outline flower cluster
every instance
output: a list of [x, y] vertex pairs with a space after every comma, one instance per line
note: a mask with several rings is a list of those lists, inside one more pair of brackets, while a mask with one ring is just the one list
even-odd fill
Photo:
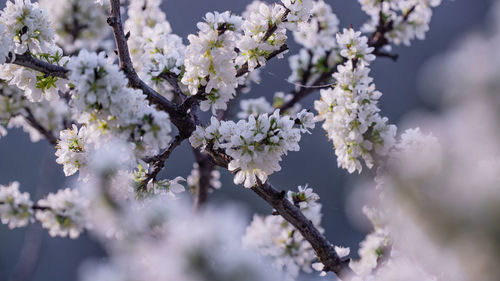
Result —
[[[281, 268], [285, 267], [288, 274], [293, 277], [297, 277], [299, 271], [312, 272], [312, 265], [316, 258], [315, 252], [311, 246], [295, 228], [295, 227], [279, 216], [272, 215], [264, 217], [258, 215], [254, 215], [252, 223], [247, 228], [243, 241], [244, 246], [258, 252], [262, 255], [271, 257], [277, 267]], [[321, 205], [319, 202], [319, 197], [311, 188], [298, 186], [298, 192], [289, 191], [286, 198], [295, 205], [300, 208], [304, 215], [322, 232], [321, 221]]]
[[8, 30], [6, 26], [0, 23], [0, 64], [1, 64], [5, 63], [6, 59], [9, 55], [9, 53], [13, 50], [14, 46], [14, 44], [13, 40], [9, 37]]
[[43, 209], [36, 211], [36, 219], [39, 220], [44, 228], [48, 229], [50, 235], [64, 237], [68, 236], [73, 239], [77, 238], [84, 229], [86, 224], [84, 214], [87, 207], [88, 203], [84, 197], [80, 196], [78, 190], [66, 188], [68, 189], [60, 190], [54, 194], [50, 194], [44, 199], [39, 200], [37, 204]]
[[82, 124], [86, 124], [89, 130], [95, 133], [99, 133], [104, 137], [114, 137], [135, 144], [137, 157], [155, 155], [161, 148], [165, 148], [169, 144], [171, 128], [168, 114], [149, 105], [145, 95], [139, 90], [135, 90], [127, 87], [128, 81], [118, 67], [107, 60], [104, 53], [96, 54], [83, 51], [78, 56], [73, 58], [68, 64], [70, 71], [69, 78], [74, 85], [75, 89], [70, 103], [74, 110], [74, 119]]
[[52, 28], [46, 11], [40, 8], [38, 3], [31, 3], [31, 0], [15, 0], [14, 2], [8, 1], [5, 7], [0, 14], [0, 23], [6, 27], [4, 35], [14, 42], [13, 52], [20, 54], [27, 52], [45, 53], [51, 48], [54, 42], [54, 31]]
[[[257, 178], [264, 183], [269, 175], [281, 169], [279, 163], [284, 155], [289, 151], [298, 151], [299, 147], [298, 143], [301, 137], [301, 130], [295, 127], [295, 120], [289, 116], [280, 116], [277, 109], [272, 115], [268, 114], [263, 114], [257, 117], [251, 116], [246, 120], [241, 120], [237, 123], [230, 121], [219, 121], [213, 116], [210, 125], [205, 128], [197, 126], [196, 130], [190, 138], [191, 145], [196, 148], [201, 146], [203, 150], [204, 148], [223, 149], [232, 159], [228, 166], [229, 170], [236, 172], [234, 180], [235, 184], [242, 184], [249, 189], [257, 183]], [[308, 123], [303, 125], [309, 127], [315, 123]]]
[[[324, 86], [322, 85], [312, 85], [312, 83], [327, 73], [331, 73], [334, 68], [341, 62], [341, 57], [334, 51], [325, 53], [318, 49], [311, 50], [302, 48], [299, 53], [289, 57], [289, 65], [292, 72], [287, 81], [295, 85], [298, 91], [301, 87], [311, 87]], [[325, 80], [328, 82], [331, 80]]]
[[264, 98], [266, 97], [262, 97], [254, 99], [249, 99], [241, 100], [240, 105], [241, 111], [236, 115], [240, 119], [246, 119], [250, 116], [258, 117], [260, 115], [267, 113], [272, 113], [274, 110], [273, 106]]
[[206, 111], [212, 107], [213, 111], [219, 109], [225, 110], [227, 106], [226, 103], [231, 99], [235, 93], [235, 88], [239, 85], [236, 76], [235, 60], [237, 53], [235, 52], [236, 42], [241, 24], [241, 18], [233, 15], [228, 11], [222, 13], [207, 13], [205, 16], [205, 21], [198, 23], [199, 30], [198, 35], [189, 34], [188, 39], [190, 43], [186, 48], [185, 57], [185, 72], [182, 78], [181, 82], [187, 86], [191, 95], [206, 94], [207, 100], [202, 101], [200, 105], [201, 110]]
[[333, 12], [331, 6], [322, 0], [313, 2], [313, 7], [311, 11], [312, 16], [310, 21], [303, 21], [298, 24], [298, 30], [294, 32], [294, 38], [296, 42], [308, 49], [319, 49], [323, 51], [329, 51], [334, 49], [337, 45], [335, 38], [335, 36], [339, 30], [339, 19]]
[[55, 194], [50, 193], [46, 198], [38, 201], [36, 205], [30, 200], [30, 196], [27, 192], [21, 193], [19, 190], [19, 182], [13, 182], [6, 186], [0, 185], [0, 216], [2, 223], [8, 224], [9, 228], [23, 227], [34, 221], [34, 217], [41, 222], [43, 227], [49, 230], [49, 235], [65, 237], [69, 235], [70, 238], [77, 238], [87, 225], [84, 215], [85, 210], [88, 204], [85, 198], [82, 197], [77, 190], [68, 189], [60, 190]]
[[136, 64], [140, 70], [139, 73], [141, 77], [144, 77], [145, 82], [152, 86], [155, 90], [164, 95], [169, 99], [172, 99], [171, 88], [170, 84], [161, 77], [165, 75], [173, 74], [177, 77], [184, 68], [184, 59], [185, 47], [182, 42], [182, 38], [174, 34], [170, 34], [165, 30], [163, 25], [157, 25], [153, 28], [145, 28], [143, 36], [145, 39], [142, 45], [142, 49], [144, 53], [141, 58]]
[[131, 0], [128, 9], [128, 17], [124, 24], [124, 29], [130, 31], [130, 37], [127, 41], [134, 65], [140, 70], [142, 63], [141, 61], [142, 57], [146, 52], [144, 49], [144, 45], [148, 39], [155, 39], [150, 37], [152, 29], [158, 26], [164, 34], [168, 34], [172, 31], [169, 23], [166, 19], [166, 15], [162, 11], [160, 6], [162, 1], [160, 0]]
[[383, 259], [387, 259], [390, 252], [388, 249], [390, 246], [390, 240], [389, 235], [387, 229], [382, 228], [378, 228], [366, 236], [364, 240], [360, 243], [360, 247], [358, 251], [359, 259], [354, 261], [350, 261], [350, 266], [353, 270], [358, 276], [366, 276], [372, 273], [377, 267]]
[[22, 127], [24, 131], [28, 133], [32, 142], [36, 142], [44, 137], [34, 126], [31, 122], [35, 120], [41, 126], [46, 130], [56, 136], [64, 127], [65, 120], [70, 117], [68, 105], [60, 98], [48, 101], [43, 99], [41, 102], [30, 102], [24, 97], [22, 91], [16, 87], [7, 85], [5, 82], [0, 82], [0, 124], [4, 124], [9, 128]]
[[78, 0], [62, 1], [54, 6], [54, 1], [48, 0], [38, 0], [40, 7], [46, 9], [51, 19], [51, 23], [55, 31], [55, 39], [56, 43], [64, 48], [69, 53], [75, 52], [79, 49], [96, 50], [103, 47], [107, 47], [109, 41], [105, 40], [109, 35], [111, 31], [108, 27], [106, 22], [107, 16], [107, 7], [101, 6], [96, 6], [94, 0]]
[[375, 32], [378, 24], [380, 23], [380, 15], [385, 23], [393, 26], [392, 30], [385, 35], [387, 39], [397, 45], [401, 44], [410, 45], [410, 42], [416, 38], [421, 40], [425, 39], [425, 34], [429, 29], [429, 25], [432, 15], [432, 8], [439, 6], [443, 0], [393, 0], [389, 1], [369, 0], [357, 0], [361, 3], [362, 9], [372, 18], [361, 28], [365, 32]]
[[379, 155], [386, 155], [395, 142], [396, 126], [387, 124], [388, 118], [379, 116], [378, 100], [381, 94], [372, 83], [372, 79], [368, 75], [370, 70], [367, 66], [374, 56], [370, 53], [371, 49], [367, 45], [366, 37], [360, 37], [360, 33], [350, 29], [337, 36], [339, 45], [343, 47], [341, 54], [348, 60], [344, 65], [340, 65], [337, 72], [333, 75], [337, 82], [334, 88], [321, 91], [321, 99], [315, 102], [315, 108], [319, 114], [316, 120], [325, 120], [323, 127], [328, 134], [329, 138], [333, 141], [339, 167], [347, 169], [351, 173], [357, 170], [362, 171], [361, 158], [369, 169], [373, 166], [375, 153]]
[[[32, 69], [12, 64], [4, 64], [0, 66], [0, 79], [8, 81], [10, 85], [14, 85], [25, 92], [23, 93], [29, 101], [35, 102], [39, 102], [45, 99], [48, 100], [55, 100], [59, 99], [59, 91], [65, 92], [67, 89], [67, 80], [41, 73]], [[40, 53], [32, 54], [34, 57], [44, 62], [60, 66], [64, 66], [69, 62], [69, 57], [63, 56], [63, 51], [54, 44], [47, 48], [46, 53]]]
[[[282, 5], [270, 5], [264, 2], [259, 1], [255, 1], [249, 5], [243, 15], [244, 20], [241, 26], [243, 34], [237, 43], [237, 47], [240, 52], [236, 60], [237, 65], [241, 66], [246, 63], [250, 72], [257, 67], [266, 65], [266, 56], [279, 49], [285, 42], [287, 38], [286, 31], [282, 23], [287, 10]], [[276, 29], [272, 34], [268, 34], [268, 29], [276, 25]]]
[[369, 65], [369, 63], [375, 59], [375, 55], [372, 54], [374, 48], [368, 46], [368, 39], [366, 36], [362, 36], [360, 32], [350, 28], [348, 29], [344, 29], [342, 33], [337, 34], [336, 38], [340, 49], [340, 55], [345, 58], [352, 61], [353, 60], [359, 61], [365, 65]]
[[[299, 53], [294, 55], [289, 58], [289, 62], [292, 73], [288, 79], [291, 83], [295, 83], [298, 89], [302, 86], [308, 86], [318, 79], [326, 73], [331, 73], [334, 69], [342, 60], [339, 54], [337, 43], [335, 37], [339, 30], [339, 21], [336, 15], [332, 11], [332, 7], [323, 1], [314, 1], [311, 20], [307, 22], [302, 22], [298, 24], [298, 30], [294, 32], [294, 37], [296, 42], [303, 46]], [[329, 80], [325, 80], [325, 84], [329, 82]]]
[[89, 130], [86, 126], [82, 126], [79, 130], [73, 123], [72, 129], [61, 130], [59, 138], [57, 148], [55, 155], [57, 156], [56, 163], [63, 165], [64, 174], [68, 176], [72, 175], [78, 171], [81, 167], [87, 163], [87, 154], [90, 136], [88, 132]]
[[30, 223], [33, 219], [33, 208], [32, 210], [33, 203], [30, 199], [29, 194], [25, 192], [21, 193], [19, 190], [19, 182], [13, 182], [6, 186], [0, 185], [0, 216], [2, 224], [8, 224], [9, 228], [23, 227]]
[[163, 75], [172, 74], [176, 76], [180, 75], [183, 70], [185, 48], [180, 37], [172, 33], [170, 25], [160, 7], [162, 1], [154, 0], [132, 0], [128, 10], [128, 18], [125, 23], [125, 29], [130, 31], [130, 37], [128, 43], [133, 63], [141, 78], [158, 92], [170, 100], [173, 98], [172, 89], [169, 83], [164, 79]]
[[[313, 9], [313, 5], [314, 1], [312, 0], [281, 0], [283, 6], [289, 11], [286, 15], [286, 19], [288, 23], [294, 23], [307, 22], [311, 15], [311, 10]], [[295, 29], [294, 25], [291, 29]]]

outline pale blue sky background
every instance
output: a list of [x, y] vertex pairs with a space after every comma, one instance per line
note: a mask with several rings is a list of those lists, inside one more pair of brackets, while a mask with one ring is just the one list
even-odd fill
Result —
[[[381, 102], [383, 113], [395, 124], [408, 112], [421, 107], [433, 108], [420, 99], [417, 94], [418, 73], [424, 63], [433, 56], [453, 47], [453, 43], [466, 31], [479, 27], [489, 7], [488, 0], [443, 0], [443, 5], [436, 9], [426, 41], [415, 41], [411, 47], [398, 47], [393, 50], [401, 56], [397, 63], [381, 58], [374, 63], [372, 73], [378, 89], [384, 93]], [[301, 152], [291, 152], [282, 163], [282, 171], [271, 177], [271, 182], [280, 189], [294, 189], [299, 185], [309, 184], [321, 196], [326, 234], [332, 243], [353, 247], [354, 251], [364, 235], [346, 219], [344, 202], [354, 177], [338, 169], [331, 145], [319, 125], [312, 135], [305, 135], [301, 142]], [[63, 176], [61, 167], [54, 162], [54, 150], [44, 141], [34, 144], [30, 143], [28, 136], [21, 131], [11, 131], [7, 137], [0, 140], [0, 185], [16, 180], [20, 181], [22, 189], [31, 192], [33, 198], [37, 199], [47, 192], [66, 187], [69, 183]], [[28, 227], [29, 241], [41, 239], [40, 252], [33, 275], [23, 280], [47, 281], [76, 280], [77, 267], [85, 258], [101, 256], [103, 252], [85, 235], [77, 240], [49, 238], [45, 231], [39, 231], [39, 223]], [[230, 10], [239, 14], [250, 1], [244, 0], [191, 0], [175, 1], [165, 1], [164, 9], [174, 32], [185, 38], [187, 34], [196, 32], [196, 24], [207, 11], [219, 11]], [[11, 280], [14, 268], [18, 261], [26, 233], [25, 229], [10, 231], [0, 224], [0, 281]], [[270, 62], [262, 72], [262, 83], [254, 88], [246, 97], [265, 96], [269, 98], [277, 91], [291, 91], [293, 86], [284, 80], [290, 75], [287, 58]], [[250, 191], [234, 186], [230, 174], [223, 172], [223, 188], [210, 197], [211, 202], [235, 202], [251, 211], [269, 213], [271, 209]], [[344, 28], [352, 24], [357, 29], [366, 18], [356, 0], [324, 0], [332, 5]], [[188, 176], [192, 165], [190, 148], [185, 144], [174, 152], [167, 164], [167, 176]], [[319, 94], [315, 93], [303, 102], [304, 107], [312, 109], [312, 102]], [[289, 44], [291, 50], [288, 56], [299, 49], [291, 40]], [[0, 5], [4, 6], [5, 0], [0, 0]], [[62, 0], [53, 0], [55, 4]]]

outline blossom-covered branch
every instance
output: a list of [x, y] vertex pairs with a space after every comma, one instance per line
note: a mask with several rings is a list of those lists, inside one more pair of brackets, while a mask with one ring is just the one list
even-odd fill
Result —
[[107, 21], [110, 26], [112, 27], [119, 58], [120, 68], [125, 74], [128, 79], [130, 86], [140, 89], [146, 94], [149, 100], [167, 112], [170, 116], [174, 124], [176, 125], [183, 136], [188, 137], [194, 128], [194, 122], [186, 112], [179, 110], [177, 106], [162, 96], [141, 80], [134, 69], [130, 55], [127, 42], [127, 37], [124, 32], [121, 19], [120, 4], [120, 0], [110, 0], [110, 16]]
[[[309, 73], [316, 66], [310, 62], [306, 63], [306, 68], [301, 71], [303, 71], [302, 80], [295, 90], [291, 91], [292, 99], [280, 106], [280, 111], [285, 111], [291, 108], [303, 99], [317, 90], [327, 88], [331, 86], [330, 84], [332, 75], [336, 70], [338, 66], [344, 63], [346, 59], [344, 59], [331, 66], [326, 66], [318, 78], [308, 83], [307, 84], [309, 78], [305, 79], [305, 74]], [[382, 15], [383, 13], [381, 8], [380, 13], [381, 15], [375, 29], [369, 38], [368, 45], [373, 48], [373, 54], [380, 57], [387, 57], [396, 60], [399, 56], [396, 54], [392, 54], [382, 51], [390, 42], [387, 36], [395, 30], [396, 26], [393, 21], [388, 19]], [[412, 8], [405, 12], [401, 19], [401, 25], [405, 24], [411, 14], [414, 10], [415, 6]], [[328, 61], [335, 56], [332, 52], [337, 52], [334, 50], [328, 50], [323, 61]], [[321, 14], [321, 9], [326, 9], [322, 7], [318, 9], [318, 13]], [[385, 1], [380, 1], [379, 5], [383, 6]], [[314, 56], [310, 54], [309, 56], [311, 60]], [[329, 21], [336, 22], [336, 18]], [[306, 32], [315, 32], [314, 30]], [[317, 35], [321, 37], [326, 35]], [[364, 1], [368, 3], [372, 1]], [[322, 32], [321, 28], [318, 32]], [[299, 37], [305, 35], [300, 34]], [[329, 39], [334, 41], [334, 38]]]
[[49, 63], [33, 57], [29, 52], [24, 53], [12, 55], [12, 53], [9, 54], [9, 58], [5, 62], [15, 64], [17, 65], [27, 67], [42, 73], [46, 75], [51, 76], [67, 79], [69, 70], [65, 67]]

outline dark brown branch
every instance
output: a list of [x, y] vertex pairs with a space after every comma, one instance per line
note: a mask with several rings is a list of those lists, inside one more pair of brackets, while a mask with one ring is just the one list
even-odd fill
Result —
[[310, 220], [305, 217], [298, 207], [285, 198], [285, 192], [276, 190], [270, 183], [260, 183], [251, 188], [255, 193], [271, 205], [276, 211], [280, 215], [287, 221], [293, 225], [311, 245], [315, 251], [318, 258], [324, 265], [324, 271], [329, 271], [334, 272], [337, 276], [343, 280], [349, 280], [353, 275], [353, 273], [349, 266], [349, 260], [342, 260], [336, 252], [334, 247], [318, 229], [314, 225]]
[[211, 160], [210, 156], [195, 149], [193, 149], [194, 154], [197, 162], [198, 163], [199, 177], [198, 185], [196, 185], [194, 207], [196, 211], [205, 204], [208, 198], [208, 192], [212, 189], [211, 182], [212, 172], [215, 166]]
[[68, 78], [68, 74], [69, 70], [61, 66], [56, 65], [45, 62], [34, 57], [27, 52], [23, 54], [16, 54], [15, 57], [10, 53], [8, 58], [6, 62], [22, 66], [38, 71], [47, 75], [61, 78], [66, 79]]
[[187, 98], [186, 96], [179, 86], [179, 76], [175, 74], [171, 73], [161, 73], [159, 77], [163, 79], [169, 83], [172, 86], [174, 94], [178, 97], [183, 101]]
[[[345, 281], [350, 279], [354, 274], [349, 266], [349, 260], [342, 260], [336, 252], [333, 244], [329, 242], [326, 238], [314, 225], [311, 221], [304, 216], [300, 209], [288, 200], [285, 196], [285, 191], [278, 191], [268, 182], [262, 184], [259, 180], [258, 184], [251, 188], [257, 195], [263, 199], [276, 210], [276, 212], [293, 225], [311, 245], [315, 251], [319, 260], [324, 264], [324, 271], [332, 271], [340, 278]], [[227, 169], [229, 163], [232, 159], [222, 151], [216, 151], [209, 147], [206, 152], [211, 156], [214, 164]]]
[[[260, 42], [264, 42], [270, 38], [274, 33], [277, 29], [277, 24], [271, 24], [273, 25], [269, 25], [267, 30], [266, 32], [260, 41]], [[288, 15], [289, 15], [290, 11], [289, 9], [286, 9], [285, 13], [283, 15], [280, 20], [281, 22], [285, 22]]]
[[151, 180], [155, 181], [158, 175], [165, 166], [165, 161], [169, 158], [171, 154], [186, 138], [180, 135], [177, 135], [167, 149], [166, 149], [160, 154], [156, 156], [146, 159], [146, 162], [152, 163], [153, 170], [147, 174], [146, 178], [141, 182], [138, 188], [139, 191], [147, 191], [147, 185]]
[[24, 117], [28, 124], [35, 129], [47, 139], [51, 145], [56, 146], [58, 142], [58, 139], [46, 128], [36, 120], [36, 119], [29, 108], [25, 108], [27, 115], [25, 116]]
[[399, 55], [398, 54], [394, 54], [381, 51], [376, 51], [378, 52], [374, 52], [374, 56], [375, 55], [378, 57], [385, 57], [390, 59], [394, 61], [397, 61], [399, 57]]
[[134, 88], [141, 89], [151, 102], [157, 105], [161, 109], [169, 113], [172, 121], [179, 131], [183, 138], [188, 138], [195, 128], [195, 123], [193, 119], [184, 108], [177, 106], [155, 91], [140, 79], [133, 66], [128, 47], [126, 34], [124, 32], [121, 19], [120, 4], [120, 0], [110, 0], [110, 15], [107, 20], [108, 24], [112, 27], [118, 54], [120, 68], [129, 80], [129, 85]]
[[[39, 210], [37, 211], [53, 210], [49, 207], [41, 206], [37, 205], [33, 205], [31, 208], [32, 210], [36, 211]], [[7, 204], [4, 202], [0, 201], [0, 205]]]

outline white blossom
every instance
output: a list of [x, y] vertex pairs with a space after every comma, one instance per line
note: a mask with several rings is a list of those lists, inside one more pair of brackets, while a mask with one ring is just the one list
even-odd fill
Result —
[[368, 46], [368, 39], [366, 36], [362, 36], [360, 32], [350, 28], [348, 29], [344, 29], [342, 33], [337, 34], [337, 40], [340, 50], [341, 48], [340, 55], [350, 60], [358, 60], [362, 62], [366, 65], [369, 65], [371, 61], [372, 61], [376, 58], [372, 53], [374, 48]]
[[371, 83], [373, 79], [368, 76], [370, 70], [367, 66], [372, 57], [371, 53], [365, 53], [372, 48], [366, 49], [366, 37], [359, 37], [360, 34], [350, 29], [344, 30], [344, 34], [338, 36], [339, 45], [344, 47], [340, 54], [350, 59], [343, 65], [339, 65], [338, 70], [333, 76], [337, 82], [333, 89], [321, 90], [321, 99], [315, 102], [315, 108], [318, 112], [317, 121], [324, 121], [323, 128], [328, 134], [329, 138], [333, 141], [339, 167], [346, 169], [351, 173], [362, 170], [361, 158], [363, 159], [367, 167], [371, 168], [374, 164], [376, 155], [385, 156], [395, 143], [396, 126], [387, 124], [389, 119], [379, 116], [378, 100], [382, 94], [375, 89], [375, 85]]
[[13, 182], [5, 186], [0, 184], [0, 216], [2, 224], [7, 224], [10, 229], [18, 227], [23, 227], [27, 225], [33, 221], [33, 203], [30, 199], [30, 195], [26, 192], [22, 193], [19, 190], [19, 182]]
[[[258, 1], [254, 1], [247, 9], [243, 14], [244, 19], [241, 26], [243, 34], [236, 44], [240, 52], [236, 60], [236, 65], [241, 66], [247, 64], [249, 71], [253, 70], [259, 66], [264, 66], [266, 63], [266, 56], [279, 49], [285, 42], [287, 38], [285, 29], [282, 25], [282, 21], [286, 10], [282, 5], [270, 5], [264, 2]], [[271, 25], [276, 25], [276, 30], [267, 38], [264, 37]], [[283, 56], [279, 53], [278, 58]]]
[[21, 127], [24, 131], [28, 133], [32, 142], [37, 142], [45, 137], [32, 125], [28, 119], [34, 118], [39, 125], [52, 134], [57, 135], [64, 127], [64, 120], [70, 117], [68, 105], [61, 99], [56, 99], [48, 101], [44, 100], [40, 102], [32, 102], [28, 100], [23, 96], [23, 92], [15, 86], [10, 86], [3, 82], [0, 82], [0, 123], [6, 124], [8, 129], [13, 128]]
[[322, 0], [319, 1], [313, 1], [312, 16], [310, 21], [303, 21], [298, 24], [298, 30], [293, 33], [296, 42], [308, 49], [318, 49], [324, 51], [332, 51], [337, 45], [335, 38], [336, 35], [339, 30], [339, 21], [336, 15], [332, 11], [332, 7]]
[[[281, 217], [272, 215], [264, 217], [258, 215], [254, 215], [252, 222], [247, 228], [243, 241], [244, 246], [254, 250], [262, 255], [271, 257], [278, 268], [286, 268], [287, 273], [293, 277], [297, 277], [299, 271], [312, 272], [312, 265], [316, 258], [315, 252], [311, 246], [293, 226]], [[286, 198], [292, 203], [299, 207], [306, 217], [322, 232], [321, 223], [321, 204], [318, 202], [320, 197], [309, 188], [299, 186], [299, 191], [295, 192], [289, 191]]]
[[365, 32], [375, 32], [376, 28], [380, 21], [380, 15], [383, 15], [385, 23], [392, 22], [392, 30], [385, 35], [389, 41], [397, 45], [403, 44], [410, 45], [410, 42], [416, 38], [421, 40], [425, 39], [425, 33], [429, 30], [429, 26], [432, 15], [432, 9], [440, 5], [442, 0], [393, 0], [389, 1], [369, 0], [357, 0], [361, 3], [362, 9], [372, 18], [361, 28]]
[[153, 156], [163, 148], [167, 147], [171, 139], [170, 134], [171, 130], [170, 119], [167, 113], [158, 110], [149, 104], [141, 90], [132, 89], [127, 87], [128, 81], [118, 67], [107, 60], [104, 53], [96, 54], [83, 51], [78, 56], [72, 59], [68, 65], [70, 72], [69, 78], [75, 85], [75, 92], [72, 96], [71, 104], [74, 109], [74, 118], [81, 123], [85, 123], [92, 132], [99, 133], [105, 137], [115, 137], [135, 144], [136, 148], [135, 152], [139, 156]]
[[37, 210], [36, 215], [36, 219], [39, 220], [44, 228], [48, 229], [50, 235], [64, 237], [68, 236], [73, 239], [77, 238], [84, 229], [86, 224], [84, 214], [88, 204], [85, 198], [81, 197], [78, 191], [79, 190], [66, 188], [54, 194], [50, 194], [44, 199], [38, 200], [38, 206], [49, 208], [44, 210]]
[[273, 106], [264, 98], [266, 97], [259, 97], [261, 98], [253, 99], [249, 99], [241, 100], [240, 102], [240, 106], [241, 110], [237, 115], [237, 117], [241, 119], [245, 119], [252, 115], [252, 116], [257, 117], [262, 114], [268, 113], [272, 113], [274, 110]]
[[295, 122], [290, 116], [279, 116], [279, 110], [277, 110], [271, 115], [267, 114], [263, 114], [257, 117], [251, 116], [246, 120], [241, 120], [237, 123], [230, 121], [219, 121], [214, 117], [212, 117], [210, 126], [204, 128], [198, 127], [190, 138], [191, 146], [205, 148], [209, 145], [216, 149], [221, 148], [232, 158], [227, 168], [231, 171], [236, 171], [234, 182], [249, 188], [255, 185], [258, 179], [264, 183], [270, 174], [281, 169], [279, 163], [283, 155], [286, 155], [288, 151], [299, 151], [300, 129], [294, 128]]
[[86, 267], [83, 273], [83, 281], [90, 280], [118, 280], [122, 281], [131, 280], [169, 280], [192, 281], [215, 280], [232, 280], [236, 278], [243, 281], [252, 281], [257, 280], [266, 281], [283, 280], [279, 273], [260, 260], [255, 254], [242, 248], [240, 240], [244, 229], [244, 223], [239, 210], [227, 207], [218, 209], [209, 208], [193, 214], [186, 203], [181, 200], [172, 201], [165, 197], [156, 197], [147, 200], [143, 205], [131, 204], [127, 206], [123, 219], [130, 223], [122, 225], [126, 233], [127, 240], [116, 242], [121, 245], [118, 249], [111, 247], [108, 261], [98, 264], [92, 264]]
[[155, 40], [155, 38], [149, 37], [154, 34], [151, 30], [154, 29], [160, 29], [163, 34], [170, 34], [172, 30], [164, 12], [162, 11], [160, 6], [162, 2], [161, 0], [131, 0], [127, 10], [128, 14], [128, 17], [124, 24], [124, 29], [130, 31], [130, 37], [127, 42], [129, 47], [134, 66], [141, 70], [142, 60], [143, 55], [146, 53], [144, 46], [150, 40]]
[[[286, 17], [287, 22], [293, 23], [304, 22], [308, 21], [311, 15], [311, 10], [313, 9], [313, 5], [314, 1], [312, 0], [281, 0], [282, 4], [290, 11]], [[295, 29], [294, 25], [291, 29]]]
[[12, 51], [14, 47], [14, 43], [12, 39], [9, 35], [8, 33], [8, 29], [5, 25], [0, 22], [0, 64], [1, 64], [5, 63], [6, 59], [11, 51]]
[[87, 159], [88, 155], [85, 153], [88, 149], [89, 144], [88, 144], [90, 136], [88, 132], [88, 128], [86, 126], [82, 126], [79, 130], [76, 125], [73, 124], [71, 129], [61, 131], [55, 155], [57, 156], [56, 162], [63, 165], [64, 172], [67, 177], [77, 172], [82, 166], [87, 164]]
[[108, 14], [108, 7], [100, 7], [95, 5], [94, 0], [78, 0], [62, 1], [54, 5], [54, 1], [48, 0], [38, 0], [40, 7], [46, 9], [51, 19], [51, 23], [55, 31], [55, 39], [56, 43], [63, 47], [66, 51], [71, 53], [84, 48], [90, 50], [96, 50], [100, 48], [108, 48], [111, 42], [105, 39], [110, 35], [111, 31], [106, 21]]
[[300, 127], [301, 133], [307, 133], [311, 134], [310, 130], [314, 129], [315, 125], [314, 114], [304, 109], [305, 110], [303, 110], [297, 114], [296, 122], [300, 123]]
[[[45, 99], [50, 101], [59, 99], [59, 91], [65, 91], [68, 89], [67, 84], [67, 80], [58, 77], [47, 75], [31, 69], [17, 65], [11, 64], [0, 65], [0, 78], [9, 82], [10, 85], [14, 85], [24, 91], [24, 94], [29, 101], [35, 102], [39, 102]], [[63, 56], [63, 51], [55, 45], [51, 45], [45, 48], [45, 53], [31, 54], [36, 58], [48, 63], [64, 67], [70, 58]]]
[[[200, 105], [201, 110], [206, 111], [212, 107], [212, 111], [219, 109], [225, 110], [227, 106], [226, 103], [231, 99], [235, 93], [235, 89], [238, 85], [234, 60], [237, 54], [234, 50], [236, 46], [236, 41], [238, 36], [236, 32], [241, 27], [241, 18], [233, 15], [228, 11], [221, 13], [207, 13], [205, 16], [205, 21], [197, 24], [199, 31], [197, 35], [192, 34], [188, 36], [189, 44], [186, 49], [185, 56], [185, 72], [182, 78], [181, 82], [188, 87], [191, 95], [202, 94], [207, 94], [207, 100], [202, 101]], [[200, 88], [204, 89], [204, 93], [200, 93]]]
[[8, 28], [5, 34], [9, 39], [14, 41], [15, 45], [13, 50], [15, 53], [22, 54], [27, 51], [41, 53], [47, 52], [54, 42], [54, 31], [52, 28], [46, 11], [40, 8], [38, 3], [31, 3], [31, 0], [16, 0], [13, 2], [7, 0], [5, 8], [0, 13], [0, 22]]
[[142, 78], [158, 92], [172, 100], [172, 86], [161, 76], [170, 74], [179, 75], [183, 69], [184, 65], [184, 57], [185, 47], [182, 42], [182, 38], [174, 34], [166, 33], [163, 25], [157, 25], [153, 28], [146, 28], [142, 35], [145, 39], [141, 47], [144, 53], [140, 59], [136, 64], [139, 69], [139, 73]]

